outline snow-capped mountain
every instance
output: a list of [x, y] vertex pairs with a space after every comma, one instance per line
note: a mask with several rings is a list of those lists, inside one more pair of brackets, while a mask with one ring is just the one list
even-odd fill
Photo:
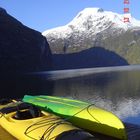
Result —
[[[72, 54], [77, 53], [86, 52], [86, 59], [89, 54], [90, 51], [90, 56], [92, 55], [92, 51], [90, 50], [96, 50], [101, 49], [103, 50], [99, 50], [98, 56], [103, 55], [105, 55], [106, 51], [108, 51], [109, 55], [109, 56], [106, 61], [107, 62], [111, 61], [110, 62], [111, 66], [112, 65], [116, 63], [118, 66], [117, 59], [113, 59], [115, 58], [115, 56], [110, 58], [110, 54], [111, 56], [113, 52], [114, 53], [119, 57], [121, 57], [126, 63], [124, 64], [136, 64], [140, 63], [140, 21], [137, 20], [131, 16], [131, 14], [122, 15], [108, 11], [104, 11], [103, 9], [99, 8], [87, 8], [82, 11], [69, 23], [67, 25], [45, 31], [42, 33], [47, 39], [50, 45], [53, 54]], [[92, 63], [91, 60], [94, 59], [101, 59], [99, 58], [94, 57], [88, 59], [87, 61]], [[129, 22], [124, 22], [124, 17], [129, 17]], [[71, 58], [73, 59], [77, 59], [76, 56], [75, 58]], [[112, 59], [116, 61], [114, 61], [110, 60]], [[105, 59], [105, 56], [104, 57], [103, 59]]]
[[[60, 27], [45, 31], [42, 34], [47, 37], [51, 36], [57, 38], [69, 38], [73, 33], [78, 34], [78, 36], [85, 34], [89, 36], [93, 35], [94, 34], [100, 33], [106, 30], [111, 28], [113, 30], [119, 29], [125, 30], [125, 31], [129, 29], [134, 28], [140, 27], [140, 21], [137, 20], [132, 17], [131, 18], [131, 14], [124, 15], [124, 14], [122, 15], [115, 13], [107, 11], [102, 10], [104, 9], [98, 8], [87, 8], [85, 9], [79, 13], [78, 14], [71, 22], [64, 26]], [[124, 23], [124, 17], [129, 17], [130, 22], [128, 22]]]

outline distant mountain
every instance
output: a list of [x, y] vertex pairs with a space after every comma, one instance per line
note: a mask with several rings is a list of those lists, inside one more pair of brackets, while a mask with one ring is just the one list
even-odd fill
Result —
[[115, 66], [128, 65], [127, 61], [115, 53], [111, 51], [109, 51], [101, 47], [92, 47], [94, 48], [87, 49], [76, 53], [62, 54], [54, 54], [53, 57], [54, 69], [74, 69], [85, 68], [98, 67]]
[[[47, 38], [48, 42], [49, 43], [53, 54], [62, 54], [77, 53], [81, 51], [84, 51], [91, 48], [98, 47], [103, 48], [107, 51], [111, 51], [115, 53], [119, 57], [123, 58], [127, 63], [128, 64], [136, 64], [140, 63], [140, 21], [139, 21], [134, 18], [129, 14], [125, 15], [125, 16], [129, 17], [130, 21], [130, 22], [123, 23], [125, 22], [123, 21], [124, 15], [119, 14], [107, 11], [102, 10], [104, 9], [98, 8], [86, 8], [77, 15], [71, 22], [64, 26], [48, 30], [43, 32], [42, 34]], [[109, 58], [108, 61], [110, 61]], [[95, 61], [97, 60], [92, 60]]]

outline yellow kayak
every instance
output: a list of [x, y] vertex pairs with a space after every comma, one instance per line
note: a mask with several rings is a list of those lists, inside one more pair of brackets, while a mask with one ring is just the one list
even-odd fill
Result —
[[89, 139], [94, 140], [94, 136], [74, 126], [70, 123], [51, 113], [45, 112], [40, 110], [36, 107], [35, 106], [31, 106], [27, 104], [20, 102], [14, 102], [4, 105], [0, 105], [0, 126], [10, 133], [13, 136], [19, 140], [82, 140]]
[[15, 138], [6, 131], [0, 126], [0, 140], [18, 140]]

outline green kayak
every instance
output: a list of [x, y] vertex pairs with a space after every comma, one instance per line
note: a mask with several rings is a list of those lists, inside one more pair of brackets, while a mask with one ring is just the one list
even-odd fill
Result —
[[50, 96], [45, 96], [41, 95], [39, 96], [35, 96], [25, 95], [23, 99], [24, 102], [30, 103], [39, 107], [43, 110], [49, 111], [54, 113], [55, 114], [60, 116], [71, 122], [75, 125], [86, 130], [90, 132], [95, 132], [99, 133], [113, 137], [124, 140], [128, 139], [127, 138], [127, 137], [124, 125], [120, 119], [116, 116], [110, 112], [96, 106], [87, 102], [60, 97]]

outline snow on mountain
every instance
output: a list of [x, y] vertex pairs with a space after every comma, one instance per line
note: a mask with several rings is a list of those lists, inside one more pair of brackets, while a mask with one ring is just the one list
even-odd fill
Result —
[[[121, 31], [127, 31], [128, 29], [139, 28], [140, 26], [140, 21], [136, 20], [135, 18], [131, 17], [131, 14], [126, 14], [128, 15], [114, 13], [109, 11], [105, 11], [101, 8], [87, 8], [85, 9], [79, 13], [78, 14], [71, 22], [64, 26], [59, 27], [44, 31], [42, 34], [47, 37], [59, 38], [64, 39], [64, 38], [68, 38], [72, 35], [71, 34], [79, 35], [78, 36], [85, 34], [84, 35], [90, 36], [91, 34], [93, 35], [97, 35], [95, 34], [100, 33], [107, 30], [108, 29], [112, 29], [111, 32], [118, 30]], [[123, 17], [129, 17], [130, 22], [128, 22], [124, 23], [123, 19], [125, 18]]]

